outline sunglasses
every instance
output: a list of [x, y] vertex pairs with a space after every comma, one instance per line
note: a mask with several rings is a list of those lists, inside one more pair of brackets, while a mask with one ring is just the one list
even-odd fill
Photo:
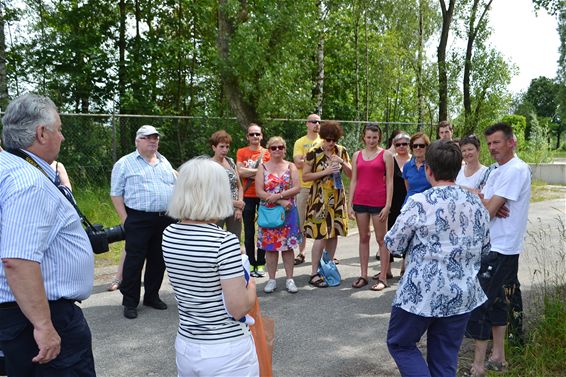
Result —
[[403, 143], [397, 143], [396, 142], [395, 147], [399, 147], [403, 146], [405, 147], [409, 145], [409, 143], [405, 143], [407, 142]]
[[413, 144], [412, 143], [411, 148], [416, 149], [420, 148], [422, 149], [426, 148], [427, 145], [423, 143], [424, 144]]
[[308, 123], [311, 123], [316, 124], [316, 123], [320, 124], [322, 122], [319, 120], [308, 120]]
[[329, 143], [334, 142], [336, 142], [336, 140], [331, 138], [325, 138], [324, 140]]
[[285, 146], [281, 145], [277, 146], [271, 146], [268, 148], [272, 151], [281, 150], [281, 151], [285, 149]]
[[248, 133], [248, 136], [255, 137], [260, 137], [261, 135], [261, 133]]

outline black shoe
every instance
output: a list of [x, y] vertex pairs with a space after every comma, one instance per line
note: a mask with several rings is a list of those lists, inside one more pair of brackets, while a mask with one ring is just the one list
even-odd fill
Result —
[[134, 307], [124, 307], [123, 313], [124, 317], [125, 317], [129, 319], [133, 319], [137, 318], [138, 314], [137, 313], [137, 309]]
[[167, 304], [160, 299], [158, 298], [151, 300], [144, 300], [143, 305], [152, 307], [152, 308], [160, 310], [165, 310], [168, 308]]

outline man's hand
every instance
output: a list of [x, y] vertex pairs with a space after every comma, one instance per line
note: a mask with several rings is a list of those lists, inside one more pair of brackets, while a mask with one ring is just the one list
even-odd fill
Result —
[[496, 214], [496, 217], [501, 218], [505, 218], [509, 217], [510, 212], [509, 209], [506, 204], [503, 204], [498, 210]]
[[37, 344], [39, 349], [39, 353], [32, 359], [32, 362], [43, 364], [50, 362], [58, 356], [60, 352], [61, 344], [61, 339], [60, 337], [52, 325], [51, 325], [43, 329], [34, 328], [34, 338]]

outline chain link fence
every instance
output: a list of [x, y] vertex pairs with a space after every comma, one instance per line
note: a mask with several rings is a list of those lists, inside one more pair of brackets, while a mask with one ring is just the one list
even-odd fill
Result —
[[[109, 185], [112, 167], [116, 160], [135, 149], [135, 133], [140, 126], [147, 124], [155, 126], [161, 132], [159, 151], [176, 167], [193, 157], [205, 154], [211, 155], [211, 149], [208, 142], [210, 135], [217, 130], [224, 129], [233, 137], [230, 154], [235, 159], [236, 149], [247, 145], [246, 132], [234, 118], [170, 116], [154, 116], [111, 114], [65, 114], [61, 114], [65, 140], [62, 145], [58, 160], [64, 164], [73, 184], [79, 186], [89, 185], [102, 186]], [[291, 160], [294, 141], [306, 133], [305, 119], [267, 119], [262, 124], [264, 136], [263, 144], [272, 136], [281, 136], [287, 141], [287, 157]], [[341, 120], [345, 136], [338, 142], [347, 147], [350, 155], [361, 147], [361, 131], [366, 122]], [[384, 133], [383, 142], [384, 146], [391, 132], [397, 129], [401, 129], [412, 135], [419, 128], [417, 123], [390, 122], [378, 122]], [[435, 132], [430, 125], [425, 128], [425, 132], [430, 135]]]

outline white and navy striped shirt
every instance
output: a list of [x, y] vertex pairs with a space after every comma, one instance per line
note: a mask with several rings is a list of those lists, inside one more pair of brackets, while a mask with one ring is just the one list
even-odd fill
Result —
[[179, 312], [179, 333], [191, 342], [202, 343], [219, 343], [228, 342], [249, 334], [248, 326], [230, 318], [223, 305], [222, 295], [221, 280], [233, 278], [244, 275], [240, 252], [239, 242], [235, 235], [220, 228], [214, 224], [185, 224], [177, 223], [169, 226], [164, 230], [162, 246], [164, 258], [170, 282], [175, 293]]
[[158, 161], [155, 165], [150, 165], [137, 150], [120, 158], [115, 164], [112, 171], [111, 180], [111, 189], [110, 196], [124, 197], [124, 203], [126, 207], [140, 211], [149, 212], [162, 212], [167, 210], [168, 203], [171, 196], [176, 179], [175, 173], [171, 165], [165, 157], [158, 153], [157, 155]]
[[[91, 293], [94, 275], [94, 259], [90, 243], [74, 208], [53, 183], [55, 172], [45, 161], [29, 152], [27, 152], [48, 176], [23, 159], [8, 152], [0, 152], [0, 258], [14, 258], [39, 262], [48, 301], [63, 298], [81, 300], [86, 299]], [[0, 269], [0, 303], [16, 301], [8, 284], [4, 269]]]

